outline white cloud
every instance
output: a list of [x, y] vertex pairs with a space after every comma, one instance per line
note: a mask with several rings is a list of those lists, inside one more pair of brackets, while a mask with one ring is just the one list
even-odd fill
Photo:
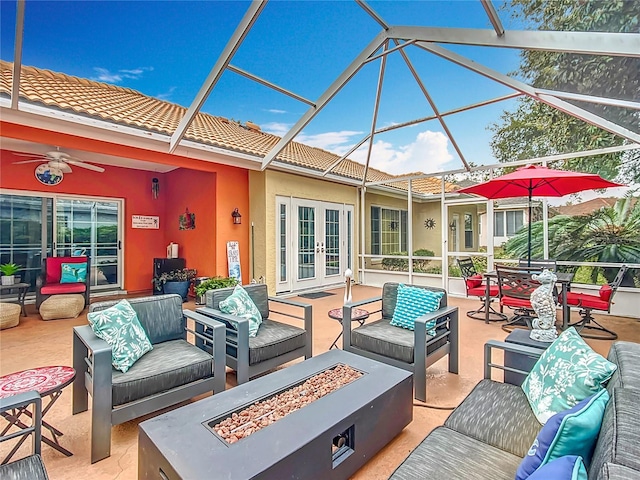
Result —
[[[370, 166], [391, 174], [405, 174], [419, 171], [424, 172], [442, 171], [444, 165], [455, 157], [448, 151], [449, 140], [443, 133], [426, 130], [418, 134], [415, 140], [410, 144], [397, 147], [387, 142], [380, 140], [374, 142], [371, 157]], [[361, 163], [366, 163], [367, 145], [363, 145], [360, 149], [353, 153], [350, 158]]]
[[173, 86], [171, 87], [170, 87], [168, 91], [164, 93], [157, 94], [156, 97], [157, 98], [161, 100], [169, 100], [176, 89], [178, 87]]
[[105, 68], [99, 67], [94, 67], [94, 71], [98, 74], [90, 79], [110, 83], [119, 83], [126, 79], [140, 79], [144, 73], [147, 72], [153, 71], [153, 67], [141, 67], [134, 69], [121, 69], [116, 72], [112, 72]]
[[276, 135], [281, 137], [288, 132], [291, 127], [291, 124], [278, 122], [270, 122], [265, 124], [261, 125], [261, 129], [266, 132], [271, 134]]
[[308, 135], [301, 133], [296, 139], [296, 141], [308, 145], [336, 153], [341, 155], [348, 151], [353, 142], [352, 137], [357, 135], [362, 136], [364, 132], [343, 130], [343, 131], [320, 133], [322, 134]]
[[278, 109], [267, 109], [267, 112], [277, 114], [283, 114], [287, 113], [287, 111]]

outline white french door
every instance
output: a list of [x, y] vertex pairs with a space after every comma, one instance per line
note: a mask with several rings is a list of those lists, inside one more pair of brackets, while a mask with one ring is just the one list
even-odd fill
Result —
[[294, 291], [342, 283], [344, 279], [345, 268], [351, 268], [353, 229], [353, 206], [333, 203], [293, 198], [277, 197], [277, 292]]

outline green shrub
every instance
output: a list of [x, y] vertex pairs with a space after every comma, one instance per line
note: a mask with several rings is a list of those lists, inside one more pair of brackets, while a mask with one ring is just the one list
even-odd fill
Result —
[[221, 277], [217, 276], [217, 277], [210, 278], [202, 282], [195, 287], [195, 293], [199, 296], [203, 296], [208, 290], [217, 289], [236, 286], [238, 282], [236, 278], [230, 277]]
[[[383, 258], [382, 263], [383, 269], [393, 271], [400, 271], [407, 272], [409, 268], [409, 262], [408, 258], [390, 258], [390, 256], [407, 256], [408, 252], [398, 252], [390, 253], [388, 257]], [[413, 264], [413, 271], [417, 273], [427, 273], [429, 269], [430, 260], [426, 260], [414, 259]], [[426, 249], [419, 249], [413, 252], [413, 256], [420, 256], [431, 257], [436, 255], [433, 251]]]

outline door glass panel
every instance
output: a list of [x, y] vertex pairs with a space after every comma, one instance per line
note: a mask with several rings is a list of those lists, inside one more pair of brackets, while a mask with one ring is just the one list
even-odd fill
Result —
[[340, 272], [340, 230], [339, 211], [337, 210], [325, 209], [325, 275], [338, 275]]
[[353, 270], [352, 257], [352, 221], [351, 214], [352, 214], [351, 210], [347, 210], [347, 227], [346, 225], [347, 233], [347, 268], [348, 268]]
[[286, 205], [281, 203], [279, 215], [280, 217], [279, 248], [280, 271], [280, 276], [279, 280], [283, 282], [287, 280], [287, 251], [286, 247], [287, 241], [287, 226]]
[[35, 291], [35, 284], [41, 268], [43, 245], [43, 230], [42, 223], [43, 215], [50, 215], [51, 209], [51, 199], [38, 197], [11, 195], [0, 195], [0, 263], [17, 263], [21, 268], [18, 274], [21, 282], [30, 284], [29, 291]]
[[316, 274], [315, 271], [315, 250], [316, 246], [315, 233], [315, 209], [311, 207], [298, 206], [298, 278], [303, 279], [314, 278]]

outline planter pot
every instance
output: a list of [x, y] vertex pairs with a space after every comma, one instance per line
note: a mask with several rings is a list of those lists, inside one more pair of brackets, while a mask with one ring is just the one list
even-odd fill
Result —
[[163, 289], [163, 293], [168, 294], [172, 293], [179, 294], [182, 298], [183, 302], [187, 302], [187, 296], [189, 288], [191, 281], [169, 281], [164, 284]]
[[3, 285], [13, 285], [14, 283], [14, 275], [2, 275], [4, 276], [0, 277], [2, 286]]

